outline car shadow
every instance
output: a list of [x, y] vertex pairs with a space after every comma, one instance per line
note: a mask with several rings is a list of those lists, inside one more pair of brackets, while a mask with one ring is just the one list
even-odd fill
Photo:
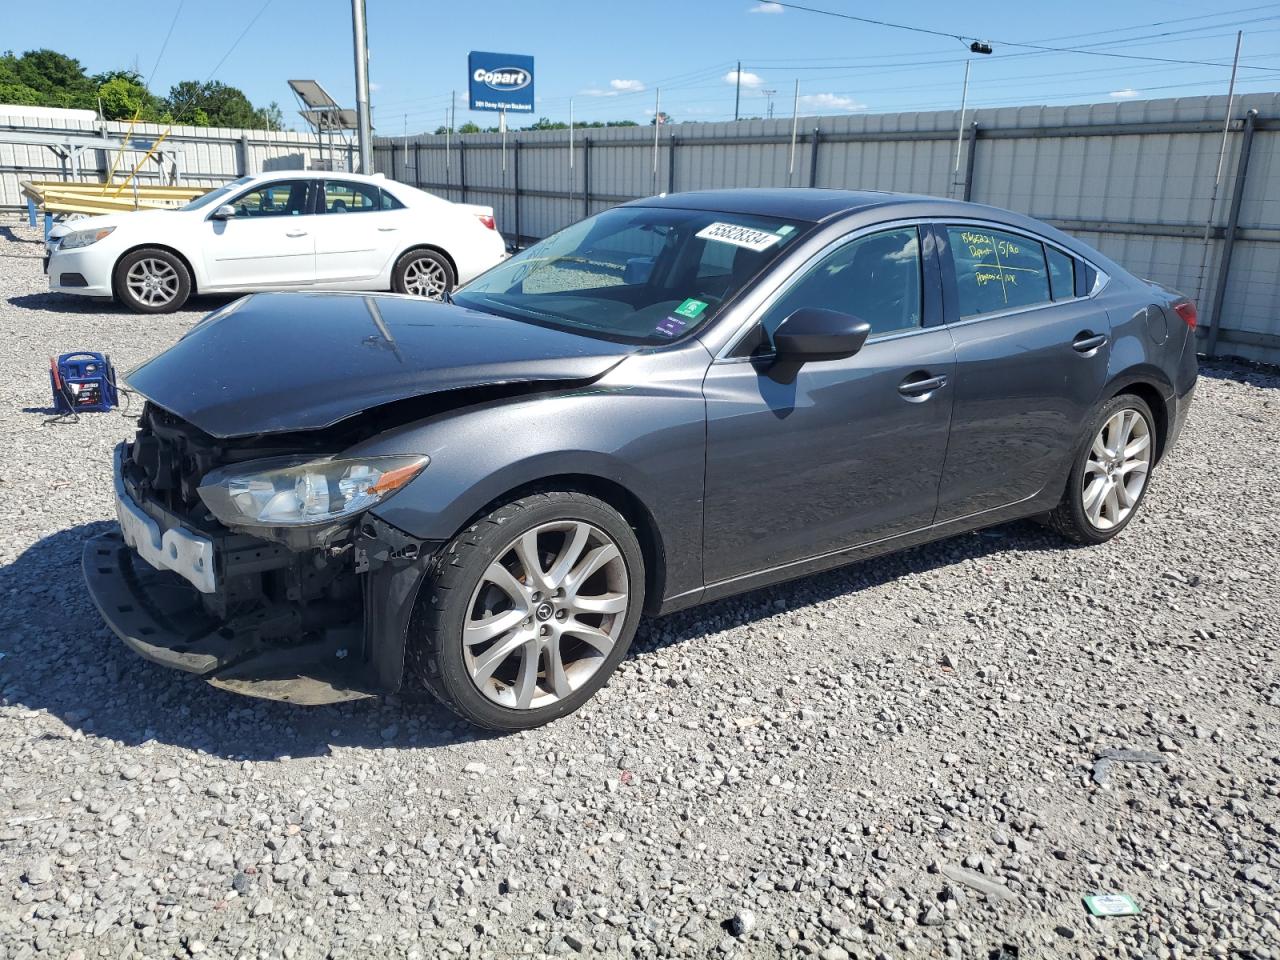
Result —
[[1219, 358], [1211, 360], [1201, 360], [1199, 367], [1199, 375], [1204, 378], [1225, 380], [1265, 388], [1280, 389], [1280, 366], [1254, 361]]
[[[327, 755], [340, 748], [431, 748], [498, 736], [462, 721], [411, 682], [399, 696], [318, 707], [306, 707], [248, 698], [211, 687], [193, 676], [152, 664], [133, 653], [105, 626], [84, 585], [79, 564], [84, 541], [115, 526], [108, 520], [65, 529], [36, 542], [0, 571], [0, 595], [8, 599], [0, 614], [0, 703], [45, 712], [61, 721], [44, 736], [69, 736], [75, 731], [135, 746], [154, 741], [234, 760], [266, 760]], [[631, 654], [637, 657], [706, 634], [803, 608], [903, 577], [1004, 551], [1062, 550], [1065, 543], [1032, 522], [1017, 522], [855, 564], [641, 623]]]
[[408, 690], [402, 696], [309, 708], [245, 697], [214, 688], [194, 676], [150, 663], [127, 649], [104, 624], [85, 587], [79, 564], [84, 541], [114, 527], [113, 521], [100, 521], [63, 530], [37, 541], [0, 570], [0, 595], [6, 599], [0, 611], [0, 703], [48, 713], [62, 722], [51, 725], [45, 736], [70, 736], [73, 731], [134, 746], [153, 741], [235, 760], [264, 760], [327, 755], [339, 748], [435, 747], [488, 738], [493, 735], [462, 720], [422, 692]]
[[[1059, 552], [1080, 548], [1032, 520], [1018, 520], [986, 529], [958, 535], [898, 552], [861, 560], [842, 567], [716, 601], [650, 621], [642, 621], [632, 652], [650, 652], [680, 643], [713, 630], [718, 631], [746, 625], [788, 611], [797, 611], [846, 595], [969, 560], [978, 560], [989, 555], [1010, 552]], [[921, 610], [922, 615], [931, 616], [931, 611]]]
[[[8, 298], [8, 304], [24, 309], [60, 313], [89, 313], [98, 314], [106, 312], [117, 313], [126, 318], [146, 319], [148, 315], [136, 314], [117, 303], [104, 298], [90, 298], [48, 291], [39, 293], [20, 295]], [[237, 299], [243, 294], [211, 294], [192, 297], [179, 312], [206, 314]]]

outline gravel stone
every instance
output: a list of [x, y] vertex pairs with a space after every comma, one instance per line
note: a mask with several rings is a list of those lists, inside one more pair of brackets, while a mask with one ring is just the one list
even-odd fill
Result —
[[[84, 349], [108, 351], [122, 373], [171, 344], [226, 298], [198, 298], [187, 311], [153, 318], [46, 292], [39, 231], [12, 217], [0, 225], [0, 496], [0, 957], [155, 960], [197, 956], [262, 959], [603, 956], [628, 958], [923, 957], [1184, 958], [1280, 955], [1280, 594], [1279, 373], [1243, 365], [1206, 365], [1183, 438], [1155, 475], [1141, 512], [1119, 538], [1099, 548], [1073, 548], [1031, 521], [967, 535], [642, 623], [632, 651], [608, 686], [580, 712], [537, 731], [495, 737], [465, 725], [412, 686], [394, 698], [307, 709], [236, 696], [138, 658], [105, 629], [80, 580], [81, 543], [113, 525], [110, 454], [135, 424], [116, 412], [48, 426], [48, 355]], [[1089, 918], [1082, 896], [1124, 891], [1143, 908], [1133, 918]]]

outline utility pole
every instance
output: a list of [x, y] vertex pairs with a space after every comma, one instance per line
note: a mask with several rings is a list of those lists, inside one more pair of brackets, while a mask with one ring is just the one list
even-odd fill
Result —
[[774, 114], [773, 99], [774, 95], [778, 92], [776, 89], [765, 89], [760, 92], [767, 98], [767, 118], [772, 119]]
[[369, 98], [367, 27], [365, 11], [365, 0], [352, 0], [353, 35], [359, 157], [359, 173], [372, 174], [372, 121]]
[[653, 180], [652, 194], [657, 195], [658, 191], [657, 185], [658, 181], [659, 132], [662, 121], [662, 116], [660, 110], [660, 88], [655, 88], [654, 129], [652, 170]]
[[962, 101], [959, 119], [957, 141], [952, 186], [955, 187], [961, 184], [959, 170], [965, 127], [965, 118], [967, 106], [967, 93], [970, 73], [971, 59], [966, 59], [963, 85], [962, 90]]
[[738, 121], [740, 117], [740, 103], [741, 81], [741, 61], [737, 61], [737, 69], [735, 75], [735, 121]]

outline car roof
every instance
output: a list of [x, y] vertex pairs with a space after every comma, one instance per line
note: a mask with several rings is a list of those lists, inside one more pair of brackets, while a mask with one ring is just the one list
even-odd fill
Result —
[[900, 200], [922, 200], [927, 198], [885, 192], [811, 188], [738, 188], [696, 191], [668, 194], [632, 201], [630, 205], [702, 210], [749, 215], [774, 216], [788, 219], [817, 222], [839, 215]]
[[246, 178], [245, 182], [256, 182], [303, 178], [320, 179], [336, 179], [385, 185], [393, 182], [381, 174], [371, 175], [338, 171], [327, 171], [311, 169], [282, 169], [271, 171], [265, 171]]
[[667, 194], [629, 202], [628, 206], [650, 206], [776, 217], [815, 223], [876, 207], [925, 204], [931, 207], [930, 215], [975, 216], [989, 215], [994, 211], [991, 207], [931, 196], [883, 191], [810, 188], [737, 188]]

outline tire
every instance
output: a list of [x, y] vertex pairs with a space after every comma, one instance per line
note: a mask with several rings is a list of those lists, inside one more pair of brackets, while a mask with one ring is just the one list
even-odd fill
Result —
[[[443, 551], [420, 594], [410, 623], [407, 656], [411, 671], [438, 700], [465, 719], [487, 729], [511, 731], [534, 728], [571, 713], [593, 696], [605, 683], [630, 646], [643, 608], [645, 576], [643, 558], [636, 536], [625, 519], [608, 504], [579, 492], [534, 493], [500, 506], [456, 536]], [[535, 554], [538, 571], [531, 576], [521, 557]], [[463, 639], [469, 624], [473, 638]]]
[[448, 260], [436, 251], [421, 248], [408, 251], [398, 259], [393, 269], [392, 279], [394, 292], [440, 300], [454, 289], [456, 281], [455, 274]]
[[[1074, 542], [1093, 545], [1104, 543], [1119, 534], [1136, 514], [1147, 491], [1155, 461], [1157, 436], [1152, 413], [1145, 401], [1133, 394], [1121, 394], [1108, 401], [1093, 419], [1077, 450], [1062, 501], [1045, 519], [1047, 525]], [[1122, 451], [1115, 448], [1117, 433], [1126, 438]], [[1132, 452], [1132, 456], [1124, 456], [1122, 452]]]
[[128, 254], [117, 263], [113, 278], [114, 291], [118, 300], [134, 312], [149, 314], [169, 313], [180, 309], [190, 296], [192, 288], [191, 274], [180, 257], [166, 250], [158, 248], [142, 248]]

